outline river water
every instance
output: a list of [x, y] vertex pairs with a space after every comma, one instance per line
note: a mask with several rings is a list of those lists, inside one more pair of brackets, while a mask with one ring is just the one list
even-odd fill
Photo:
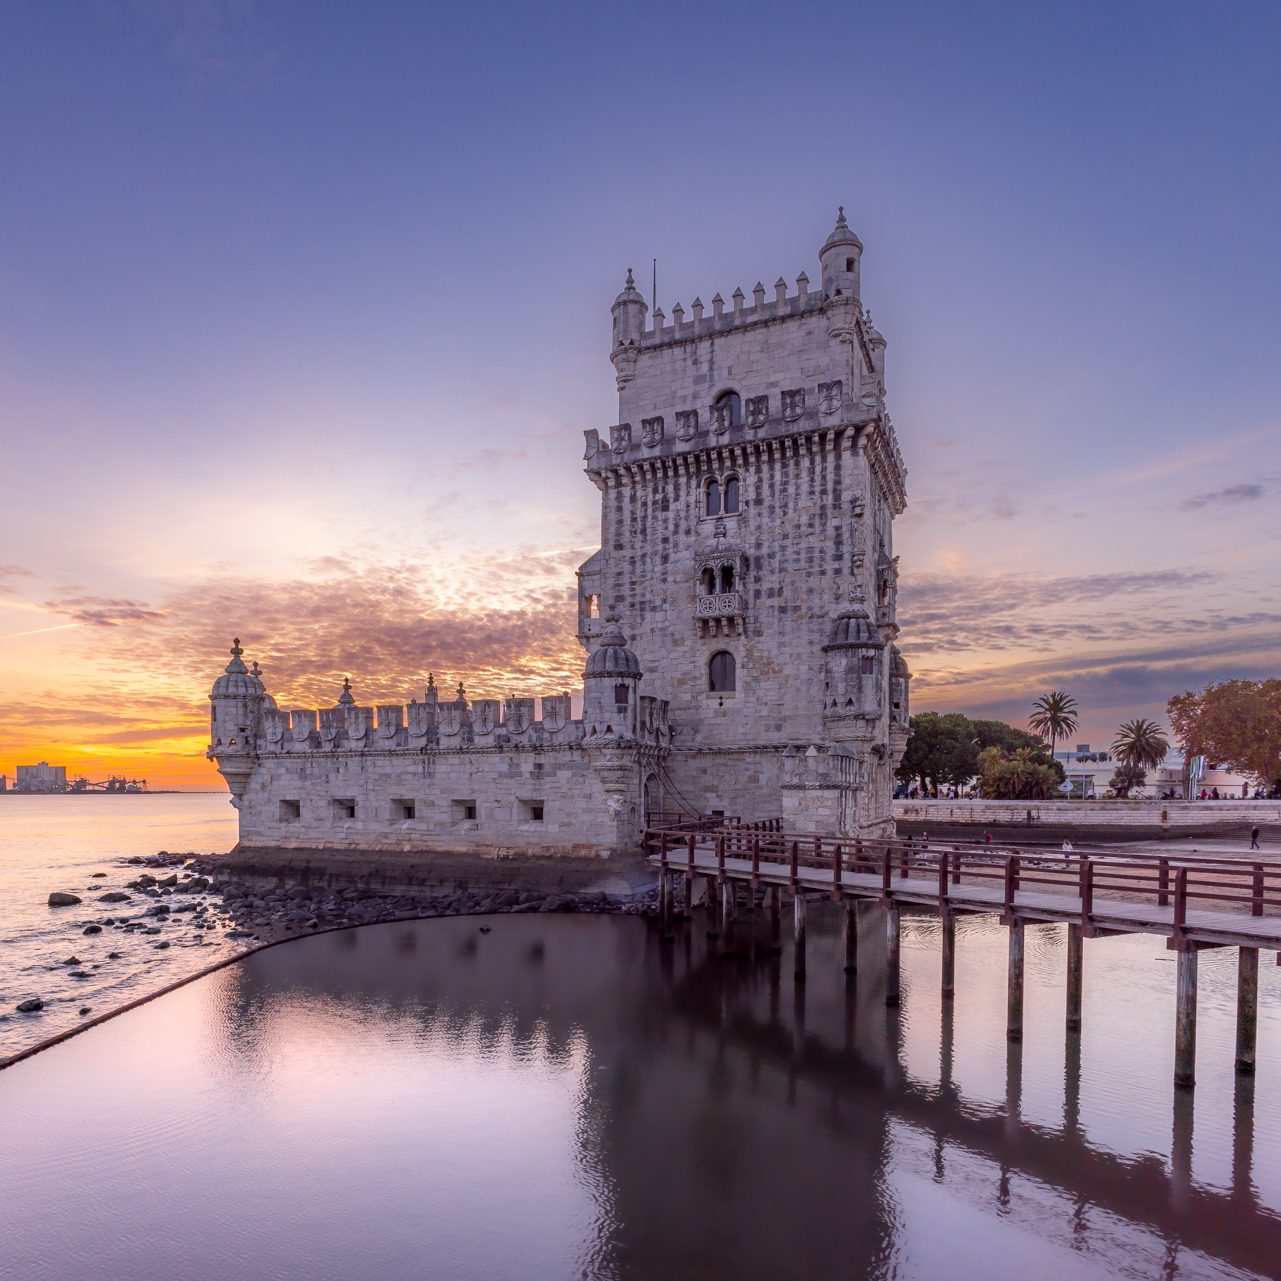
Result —
[[[1011, 1050], [1004, 1035], [1005, 931], [984, 917], [959, 921], [956, 1000], [939, 999], [937, 922], [905, 915], [902, 1009], [885, 1008], [880, 910], [864, 908], [859, 976], [846, 980], [837, 915], [813, 911], [807, 982], [794, 984], [789, 953], [723, 958], [700, 916], [667, 944], [653, 922], [631, 917], [499, 916], [378, 925], [323, 934], [260, 952], [0, 1072], [0, 1145], [6, 1154], [0, 1212], [0, 1275], [36, 1281], [411, 1278], [734, 1278], [1230, 1278], [1281, 1274], [1281, 981], [1263, 958], [1258, 1079], [1243, 1088], [1232, 1073], [1233, 958], [1227, 951], [1202, 954], [1197, 1090], [1171, 1088], [1174, 966], [1160, 939], [1133, 937], [1087, 941], [1084, 1034], [1068, 1039], [1062, 1027], [1065, 944], [1060, 927], [1028, 926], [1026, 1040]], [[151, 828], [146, 848], [218, 844], [160, 836]]]

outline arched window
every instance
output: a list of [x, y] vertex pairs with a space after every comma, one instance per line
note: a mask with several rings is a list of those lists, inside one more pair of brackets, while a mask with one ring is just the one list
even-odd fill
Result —
[[736, 662], [733, 654], [727, 651], [718, 651], [712, 655], [709, 661], [709, 691], [718, 693], [733, 692], [736, 687]]
[[740, 483], [738, 477], [730, 476], [724, 480], [724, 499], [723, 506], [725, 514], [735, 514], [739, 512], [740, 494]]
[[709, 567], [703, 570], [701, 577], [702, 594], [706, 595], [714, 595], [717, 589], [716, 584], [716, 572], [714, 568]]
[[720, 590], [724, 593], [728, 593], [734, 591], [734, 570], [732, 566], [726, 565], [721, 567], [721, 583]]
[[719, 415], [727, 412], [729, 421], [728, 426], [739, 426], [742, 422], [742, 403], [741, 398], [737, 392], [732, 390], [727, 390], [720, 395], [715, 402], [715, 407]]
[[713, 479], [708, 482], [706, 489], [705, 512], [706, 516], [715, 516], [721, 514], [721, 487], [718, 480]]

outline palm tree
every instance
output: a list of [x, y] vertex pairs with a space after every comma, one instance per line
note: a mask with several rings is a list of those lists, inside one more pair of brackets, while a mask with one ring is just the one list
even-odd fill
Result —
[[1049, 738], [1051, 762], [1054, 758], [1055, 743], [1075, 732], [1078, 722], [1077, 705], [1074, 698], [1062, 691], [1053, 691], [1035, 700], [1033, 713], [1029, 720], [1029, 727], [1041, 736]]
[[1171, 749], [1164, 731], [1155, 723], [1145, 718], [1137, 718], [1122, 724], [1112, 745], [1112, 751], [1125, 765], [1146, 771], [1159, 765]]

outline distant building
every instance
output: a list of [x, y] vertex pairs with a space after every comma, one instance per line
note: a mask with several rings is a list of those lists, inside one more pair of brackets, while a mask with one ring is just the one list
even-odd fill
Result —
[[1179, 799], [1199, 799], [1203, 790], [1211, 797], [1217, 789], [1219, 799], [1244, 799], [1253, 795], [1255, 784], [1245, 776], [1199, 758], [1193, 758], [1192, 762], [1177, 761], [1164, 764], [1149, 775], [1149, 784], [1158, 798], [1172, 793]]
[[1112, 776], [1119, 762], [1107, 751], [1093, 751], [1088, 743], [1075, 745], [1075, 749], [1056, 751], [1053, 758], [1063, 766], [1065, 773], [1065, 782], [1071, 785], [1071, 792], [1064, 794], [1079, 798], [1102, 797], [1107, 790]]
[[6, 775], [0, 775], [0, 793], [6, 792], [8, 789], [8, 779]]
[[22, 793], [64, 793], [67, 789], [66, 766], [51, 766], [44, 760], [35, 765], [20, 765], [16, 767], [16, 780], [15, 791]]

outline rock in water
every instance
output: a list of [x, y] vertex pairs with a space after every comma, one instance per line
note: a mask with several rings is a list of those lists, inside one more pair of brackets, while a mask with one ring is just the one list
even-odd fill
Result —
[[92, 1007], [85, 1006], [87, 1007], [81, 1007], [79, 1011], [79, 1016], [85, 1016], [91, 1013]]
[[98, 901], [105, 903], [113, 903], [126, 902], [130, 901], [130, 897], [127, 893], [120, 891], [112, 891], [100, 896]]
[[73, 955], [62, 962], [63, 965], [74, 966], [80, 966], [82, 963], [80, 959], [73, 954]]
[[21, 1013], [25, 1013], [38, 1012], [44, 1008], [44, 1003], [41, 997], [33, 997], [20, 1002], [16, 1007], [17, 1011]]
[[82, 933], [85, 935], [94, 935], [102, 933], [102, 926], [95, 924], [90, 924], [83, 929]]
[[48, 898], [48, 905], [51, 907], [72, 906], [80, 904], [82, 901], [79, 897], [73, 894], [65, 892], [56, 891], [51, 893]]

